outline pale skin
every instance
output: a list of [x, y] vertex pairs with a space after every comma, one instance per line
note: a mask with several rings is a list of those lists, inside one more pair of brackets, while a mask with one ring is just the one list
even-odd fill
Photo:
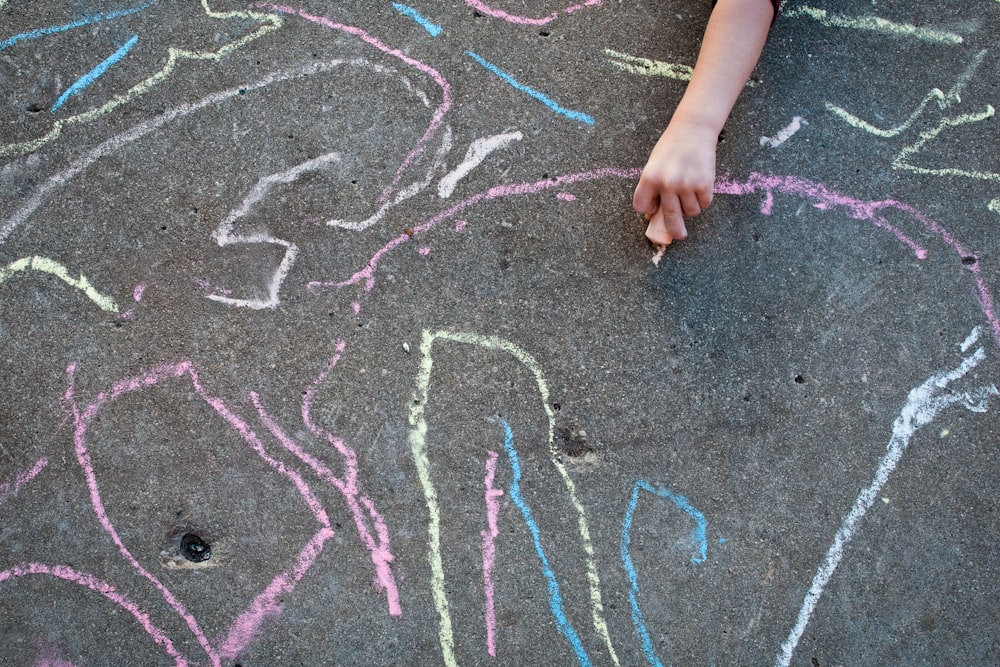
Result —
[[696, 216], [711, 204], [716, 173], [716, 148], [719, 134], [761, 54], [774, 14], [770, 0], [718, 0], [710, 18], [691, 80], [666, 129], [652, 151], [634, 193], [633, 207], [649, 219], [646, 236], [656, 246], [661, 247], [688, 237], [684, 217]]

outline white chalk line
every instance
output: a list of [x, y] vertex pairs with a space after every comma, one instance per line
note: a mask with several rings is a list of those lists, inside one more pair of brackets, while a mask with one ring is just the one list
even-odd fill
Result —
[[449, 198], [460, 180], [468, 175], [471, 171], [485, 160], [488, 155], [495, 151], [503, 148], [515, 141], [519, 141], [524, 137], [520, 131], [514, 131], [506, 133], [477, 139], [471, 143], [461, 163], [439, 181], [438, 186], [438, 193], [441, 198]]
[[808, 122], [800, 116], [794, 116], [790, 124], [778, 132], [773, 138], [761, 136], [760, 141], [760, 145], [776, 148], [786, 142], [792, 136], [800, 130], [803, 125], [808, 125]]
[[8, 217], [0, 228], [0, 243], [4, 242], [11, 233], [24, 223], [52, 193], [64, 187], [74, 178], [100, 159], [118, 151], [127, 145], [148, 135], [163, 126], [173, 121], [222, 102], [271, 85], [297, 78], [330, 72], [344, 66], [364, 67], [381, 74], [399, 76], [395, 69], [375, 64], [360, 58], [356, 59], [336, 59], [278, 71], [255, 82], [216, 92], [194, 102], [180, 105], [106, 140], [90, 151], [73, 161], [70, 166], [49, 178]]
[[[963, 377], [986, 357], [981, 346], [953, 370], [932, 376], [909, 392], [906, 402], [893, 424], [892, 436], [871, 484], [861, 491], [842, 523], [818, 570], [806, 595], [794, 626], [783, 644], [775, 661], [776, 667], [788, 667], [795, 649], [826, 586], [843, 557], [845, 548], [854, 536], [857, 528], [899, 462], [915, 432], [930, 423], [942, 410], [956, 404], [961, 404], [970, 411], [985, 413], [989, 398], [1000, 396], [995, 385], [985, 386], [966, 392], [946, 392], [950, 384]], [[971, 341], [975, 330], [966, 341]]]

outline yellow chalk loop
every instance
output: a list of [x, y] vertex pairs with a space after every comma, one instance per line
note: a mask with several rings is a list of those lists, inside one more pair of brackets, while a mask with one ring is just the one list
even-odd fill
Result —
[[245, 46], [282, 26], [282, 21], [279, 16], [260, 12], [244, 11], [217, 12], [211, 9], [207, 0], [201, 0], [202, 7], [209, 18], [220, 20], [233, 19], [251, 20], [263, 24], [255, 31], [223, 46], [215, 51], [191, 51], [169, 47], [167, 51], [167, 60], [163, 68], [130, 89], [126, 92], [111, 98], [101, 106], [82, 113], [56, 121], [46, 134], [38, 138], [24, 142], [7, 144], [0, 146], [0, 157], [25, 154], [35, 151], [58, 138], [66, 126], [77, 124], [84, 124], [113, 111], [141, 96], [172, 75], [181, 60], [208, 61], [218, 61], [226, 55]]
[[425, 410], [433, 365], [432, 350], [434, 343], [439, 340], [472, 345], [486, 349], [503, 351], [514, 357], [531, 372], [535, 379], [542, 405], [548, 420], [548, 443], [551, 460], [561, 477], [577, 514], [577, 523], [583, 548], [587, 558], [587, 574], [590, 593], [592, 620], [595, 630], [602, 639], [615, 665], [620, 665], [605, 619], [594, 550], [585, 511], [577, 496], [574, 483], [564, 466], [559, 462], [554, 442], [555, 416], [549, 404], [549, 393], [544, 375], [536, 359], [527, 351], [510, 341], [502, 338], [465, 332], [435, 331], [423, 330], [420, 348], [421, 357], [416, 386], [410, 406], [409, 415], [410, 431], [409, 440], [428, 511], [428, 557], [432, 573], [432, 594], [439, 617], [439, 639], [445, 663], [450, 667], [457, 664], [454, 652], [454, 639], [445, 586], [440, 543], [440, 512], [435, 488], [430, 478], [430, 465], [427, 454]]
[[4, 267], [0, 267], [0, 285], [16, 273], [31, 270], [37, 271], [55, 276], [67, 284], [81, 291], [104, 311], [114, 313], [119, 313], [119, 307], [113, 299], [97, 291], [82, 273], [79, 278], [73, 278], [62, 264], [48, 258], [36, 256], [18, 259]]

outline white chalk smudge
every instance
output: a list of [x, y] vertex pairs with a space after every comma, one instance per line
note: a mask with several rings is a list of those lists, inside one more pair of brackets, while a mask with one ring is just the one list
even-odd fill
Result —
[[459, 181], [467, 175], [491, 153], [506, 146], [515, 141], [520, 141], [523, 137], [522, 133], [518, 131], [506, 133], [478, 139], [471, 143], [462, 162], [449, 173], [441, 179], [438, 185], [438, 193], [441, 198], [447, 198], [452, 194]]
[[801, 127], [809, 123], [801, 117], [795, 115], [789, 125], [777, 133], [774, 138], [761, 136], [760, 141], [760, 146], [768, 146], [775, 148], [783, 144], [792, 136], [801, 129]]

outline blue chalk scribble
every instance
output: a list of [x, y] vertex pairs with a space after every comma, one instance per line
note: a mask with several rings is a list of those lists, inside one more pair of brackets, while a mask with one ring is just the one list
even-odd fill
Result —
[[0, 41], [0, 51], [22, 41], [29, 41], [49, 35], [68, 31], [77, 28], [138, 13], [152, 6], [156, 2], [151, 2], [136, 7], [91, 15], [66, 24], [46, 27], [18, 34]]
[[434, 37], [440, 36], [443, 27], [432, 22], [420, 14], [416, 9], [400, 3], [393, 3], [393, 7], [405, 16], [412, 19], [420, 25], [430, 34]]
[[104, 74], [110, 67], [122, 59], [135, 45], [138, 41], [138, 36], [134, 36], [113, 54], [99, 64], [71, 85], [58, 99], [51, 109], [53, 112], [59, 109], [70, 97], [78, 94], [93, 83], [98, 78]]
[[559, 630], [568, 639], [576, 654], [580, 665], [589, 667], [591, 663], [579, 637], [569, 622], [563, 610], [563, 604], [556, 577], [548, 562], [542, 547], [539, 528], [533, 517], [531, 510], [520, 493], [521, 470], [516, 450], [515, 450], [513, 433], [506, 421], [501, 418], [500, 422], [505, 432], [505, 449], [511, 464], [513, 476], [509, 491], [511, 499], [519, 509], [532, 536], [536, 552], [541, 562], [544, 575], [548, 583], [549, 605]]
[[580, 121], [589, 125], [595, 125], [594, 118], [584, 113], [563, 108], [553, 100], [544, 94], [515, 80], [512, 76], [473, 52], [467, 51], [466, 53], [486, 69], [499, 77], [514, 88], [523, 92], [546, 105], [555, 112], [574, 120]]
[[691, 558], [691, 563], [698, 564], [707, 560], [707, 522], [703, 514], [691, 505], [685, 497], [662, 487], [654, 487], [644, 480], [638, 480], [633, 489], [623, 525], [620, 544], [621, 557], [630, 583], [629, 597], [634, 625], [648, 662], [655, 667], [663, 667], [663, 663], [657, 657], [638, 602], [639, 592], [638, 576], [631, 557], [629, 548], [631, 541], [630, 533], [634, 514], [638, 503], [639, 492], [643, 490], [669, 500], [695, 520], [696, 524], [693, 537], [699, 549], [700, 557]]

